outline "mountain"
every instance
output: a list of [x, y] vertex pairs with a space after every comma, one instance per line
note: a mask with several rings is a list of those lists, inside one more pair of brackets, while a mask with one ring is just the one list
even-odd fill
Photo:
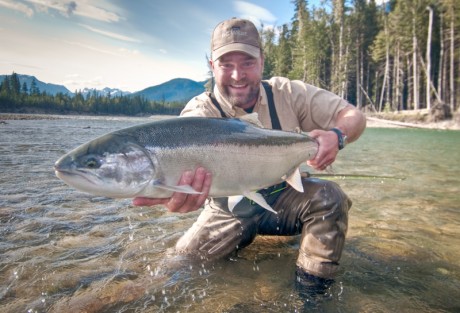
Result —
[[83, 94], [82, 95], [86, 97], [89, 94], [97, 93], [100, 96], [109, 96], [114, 97], [119, 96], [123, 96], [131, 94], [131, 92], [125, 91], [123, 91], [117, 88], [112, 88], [106, 87], [101, 90], [96, 89], [92, 88], [85, 88], [79, 91]]
[[156, 86], [149, 87], [143, 90], [131, 94], [135, 96], [139, 95], [149, 100], [155, 101], [176, 102], [186, 102], [195, 96], [205, 91], [205, 87], [204, 86], [206, 82], [197, 82], [189, 79], [181, 78], [177, 78], [169, 81]]
[[[73, 95], [73, 93], [63, 86], [49, 83], [45, 83], [41, 81], [40, 81], [33, 76], [20, 74], [17, 74], [18, 77], [20, 82], [21, 88], [22, 88], [24, 81], [26, 84], [29, 91], [32, 84], [33, 79], [35, 79], [36, 83], [36, 85], [38, 88], [40, 92], [45, 92], [48, 94], [55, 95], [58, 93]], [[5, 76], [12, 76], [10, 75], [0, 75], [0, 82], [3, 82]]]
[[[205, 91], [205, 82], [197, 82], [189, 79], [181, 78], [176, 78], [162, 84], [146, 88], [146, 89], [133, 93], [114, 88], [107, 87], [101, 90], [89, 88], [85, 88], [77, 91], [82, 93], [84, 97], [95, 92], [101, 96], [105, 96], [109, 95], [113, 97], [117, 96], [126, 95], [140, 96], [148, 100], [166, 102], [186, 102], [195, 96]], [[45, 92], [48, 94], [55, 95], [58, 93], [68, 94], [74, 97], [74, 93], [70, 91], [65, 87], [61, 85], [52, 84], [43, 82], [30, 75], [17, 74], [22, 88], [23, 83], [25, 82], [29, 91], [34, 78], [40, 92]], [[4, 81], [5, 76], [11, 76], [9, 75], [0, 75], [0, 83]]]

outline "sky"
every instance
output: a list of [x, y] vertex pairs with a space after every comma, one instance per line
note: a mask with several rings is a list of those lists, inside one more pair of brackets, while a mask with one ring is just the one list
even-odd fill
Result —
[[264, 27], [276, 27], [291, 21], [294, 13], [294, 7], [290, 0], [253, 0], [249, 1], [207, 0], [72, 0], [0, 0], [0, 74], [9, 74], [14, 73], [32, 75], [44, 82], [63, 85], [73, 92], [86, 87], [100, 89], [107, 87], [134, 92], [162, 83], [174, 78], [187, 78], [203, 82], [207, 77], [208, 68], [205, 57], [209, 55], [210, 37], [213, 29], [220, 21], [233, 17], [249, 18], [259, 26], [263, 23]]
[[[294, 14], [294, 6], [290, 0], [251, 0], [247, 1], [225, 0], [0, 0], [0, 73], [9, 75], [12, 73], [32, 75], [42, 82], [64, 85], [71, 91], [80, 90], [86, 87], [100, 89], [107, 87], [133, 92], [142, 90], [148, 87], [160, 84], [174, 78], [187, 78], [203, 82], [208, 76], [206, 57], [209, 53], [211, 32], [220, 21], [233, 17], [249, 18], [259, 27], [277, 27], [290, 22]], [[309, 5], [319, 5], [320, 0], [308, 0]]]

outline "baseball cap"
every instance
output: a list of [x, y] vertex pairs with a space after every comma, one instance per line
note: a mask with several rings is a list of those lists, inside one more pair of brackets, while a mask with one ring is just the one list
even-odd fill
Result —
[[211, 40], [211, 56], [213, 61], [215, 61], [225, 54], [230, 52], [237, 51], [243, 52], [256, 58], [260, 57], [261, 47], [261, 43], [258, 30], [252, 22], [248, 20], [236, 18], [231, 18], [233, 19], [225, 20], [217, 25], [213, 32]]

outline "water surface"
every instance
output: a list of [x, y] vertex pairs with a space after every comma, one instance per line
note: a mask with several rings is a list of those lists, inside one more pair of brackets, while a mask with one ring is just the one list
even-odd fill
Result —
[[129, 200], [114, 200], [84, 194], [69, 187], [54, 176], [53, 164], [64, 153], [78, 145], [107, 132], [148, 121], [140, 118], [80, 118], [52, 120], [12, 120], [0, 126], [0, 312], [316, 312], [460, 312], [460, 168], [458, 164], [460, 153], [460, 132], [411, 129], [367, 129], [362, 138], [342, 151], [333, 169], [334, 173], [358, 175], [329, 177], [341, 185], [353, 201], [347, 239], [340, 272], [334, 284], [325, 296], [315, 300], [299, 295], [296, 289], [294, 272], [298, 243], [298, 237], [258, 237], [256, 242], [228, 260], [211, 263], [177, 260], [172, 265], [169, 256], [176, 241], [200, 213], [173, 214], [161, 207], [134, 207]]

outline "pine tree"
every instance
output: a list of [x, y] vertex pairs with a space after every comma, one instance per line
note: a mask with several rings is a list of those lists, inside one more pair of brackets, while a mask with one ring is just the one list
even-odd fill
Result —
[[284, 24], [281, 29], [278, 48], [276, 52], [276, 61], [274, 74], [278, 76], [288, 76], [288, 74], [292, 68], [292, 56], [291, 52], [289, 32], [288, 25]]

